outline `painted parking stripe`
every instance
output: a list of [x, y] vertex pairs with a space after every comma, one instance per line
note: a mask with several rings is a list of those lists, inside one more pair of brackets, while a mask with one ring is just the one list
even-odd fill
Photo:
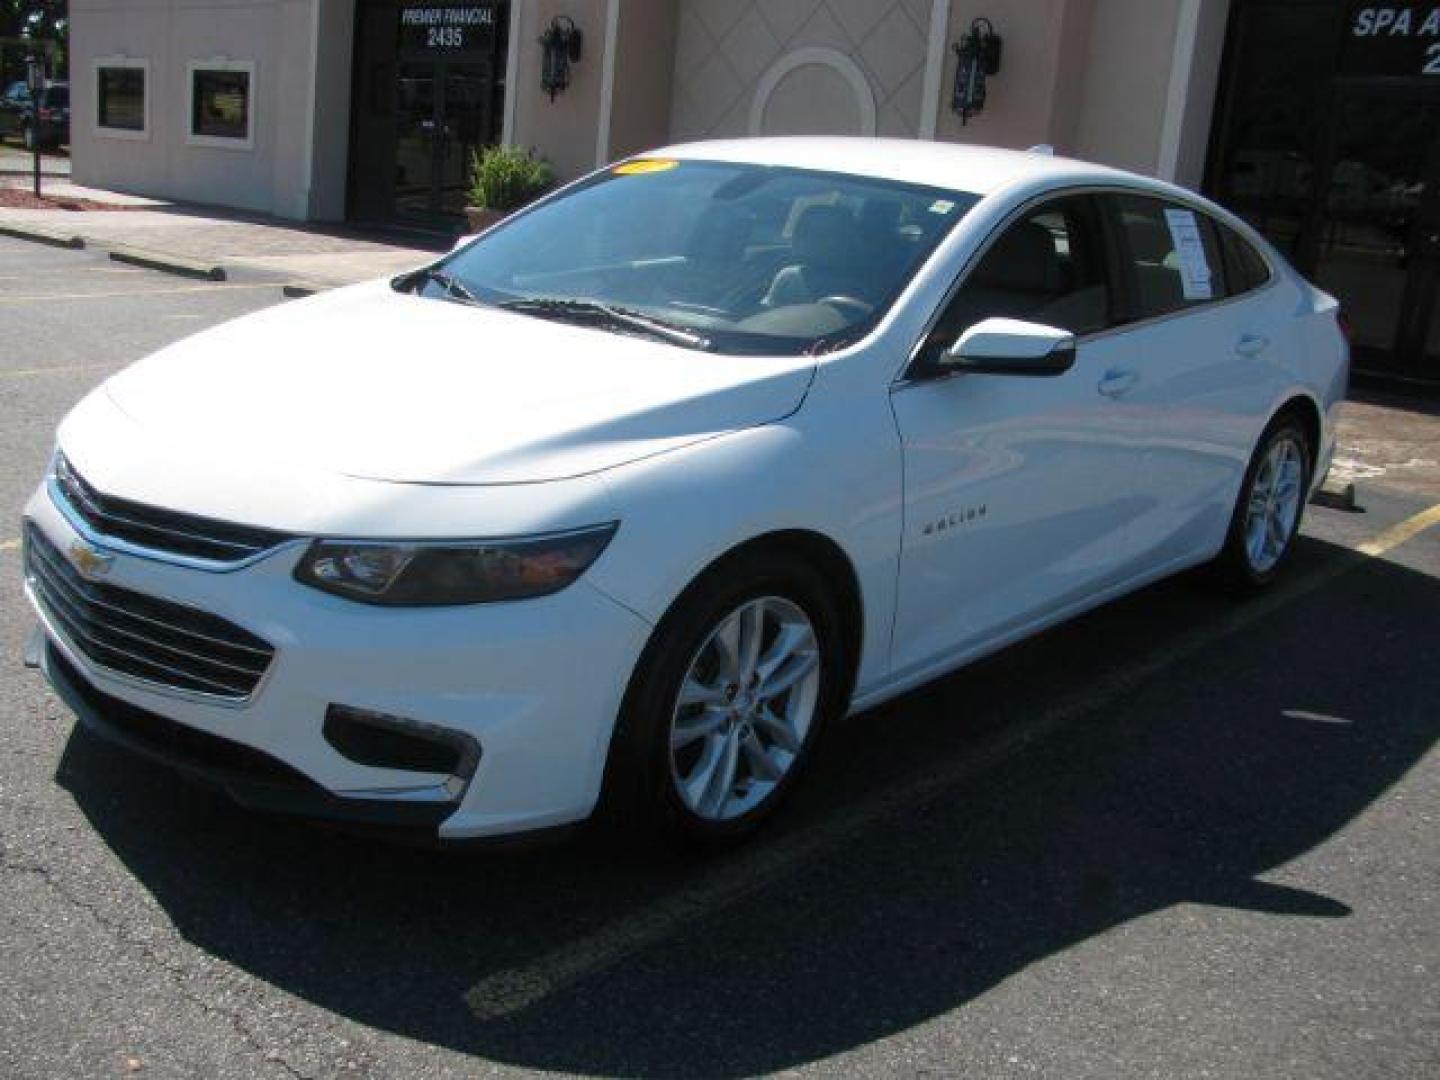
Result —
[[7, 378], [21, 378], [82, 371], [110, 369], [116, 365], [112, 362], [57, 365], [45, 367], [5, 370], [0, 368], [0, 379]]
[[15, 550], [19, 548], [21, 542], [17, 539], [0, 541], [0, 552]]
[[225, 284], [213, 283], [187, 287], [61, 294], [9, 295], [0, 296], [0, 304], [31, 303], [47, 301], [82, 300], [161, 296], [193, 293], [267, 289], [274, 290], [279, 286], [275, 283]]
[[474, 1015], [482, 1021], [500, 1020], [520, 1012], [562, 990], [680, 932], [691, 924], [713, 915], [758, 890], [793, 876], [808, 864], [842, 849], [855, 835], [892, 816], [913, 811], [978, 774], [988, 771], [1033, 743], [1124, 696], [1155, 675], [1321, 589], [1343, 575], [1388, 552], [1440, 522], [1439, 504], [1360, 544], [1354, 557], [1338, 557], [1323, 567], [1259, 597], [1220, 620], [1185, 635], [1128, 666], [1114, 670], [1094, 684], [1065, 697], [1035, 719], [1015, 727], [982, 748], [931, 773], [905, 787], [881, 793], [824, 822], [770, 844], [757, 846], [648, 908], [614, 922], [588, 936], [540, 956], [532, 962], [489, 975], [470, 988], [463, 998]]

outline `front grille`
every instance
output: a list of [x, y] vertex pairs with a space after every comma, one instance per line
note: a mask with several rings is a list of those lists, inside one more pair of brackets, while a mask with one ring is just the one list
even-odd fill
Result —
[[269, 666], [275, 651], [269, 643], [219, 616], [103, 582], [88, 581], [33, 524], [25, 532], [25, 561], [27, 581], [54, 624], [78, 650], [99, 667], [161, 686], [240, 701], [249, 697]]
[[66, 505], [98, 534], [164, 553], [177, 554], [222, 563], [238, 563], [254, 557], [291, 539], [288, 533], [229, 523], [149, 506], [103, 494], [81, 476], [61, 453], [56, 455], [54, 482]]

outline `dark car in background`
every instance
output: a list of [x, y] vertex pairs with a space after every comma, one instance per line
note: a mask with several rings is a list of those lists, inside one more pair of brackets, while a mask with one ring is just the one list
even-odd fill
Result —
[[0, 138], [18, 136], [27, 149], [56, 146], [69, 143], [70, 113], [69, 86], [67, 82], [49, 82], [36, 97], [23, 80], [9, 84], [0, 100]]

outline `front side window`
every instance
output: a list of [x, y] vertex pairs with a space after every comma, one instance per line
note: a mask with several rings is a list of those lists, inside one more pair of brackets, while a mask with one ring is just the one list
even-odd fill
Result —
[[140, 135], [146, 131], [146, 111], [147, 75], [146, 67], [140, 62], [102, 62], [97, 65], [97, 125], [102, 133], [126, 133]]
[[1108, 196], [1117, 218], [1125, 263], [1130, 275], [1132, 291], [1126, 321], [1149, 319], [1225, 298], [1224, 266], [1215, 225], [1208, 216], [1192, 209], [1148, 196]]
[[190, 68], [190, 118], [189, 137], [191, 141], [245, 147], [250, 145], [252, 138], [252, 92], [253, 72], [248, 65], [233, 65], [195, 64]]
[[1084, 195], [1053, 200], [1026, 212], [996, 237], [964, 280], [933, 329], [922, 352], [922, 363], [933, 361], [939, 353], [951, 346], [968, 328], [990, 317], [1005, 317], [1058, 327], [1079, 335], [1101, 331], [1111, 324], [1112, 296], [1105, 264], [1104, 246], [1092, 199]]
[[[863, 336], [882, 316], [939, 242], [979, 199], [973, 194], [840, 174], [752, 164], [699, 161], [641, 160], [623, 163], [570, 192], [508, 222], [442, 263], [445, 274], [480, 301], [543, 317], [561, 317], [623, 331], [623, 326], [596, 310], [597, 303], [683, 331], [721, 353], [789, 355], [834, 348]], [[430, 296], [456, 295], [432, 280], [423, 290]]]

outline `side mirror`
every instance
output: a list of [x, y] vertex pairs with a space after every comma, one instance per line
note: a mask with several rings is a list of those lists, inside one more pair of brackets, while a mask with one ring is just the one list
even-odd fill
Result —
[[1033, 376], [1052, 376], [1062, 374], [1074, 365], [1076, 344], [1074, 334], [1056, 327], [1006, 318], [988, 318], [970, 327], [941, 357], [939, 362], [942, 370], [986, 374]]

